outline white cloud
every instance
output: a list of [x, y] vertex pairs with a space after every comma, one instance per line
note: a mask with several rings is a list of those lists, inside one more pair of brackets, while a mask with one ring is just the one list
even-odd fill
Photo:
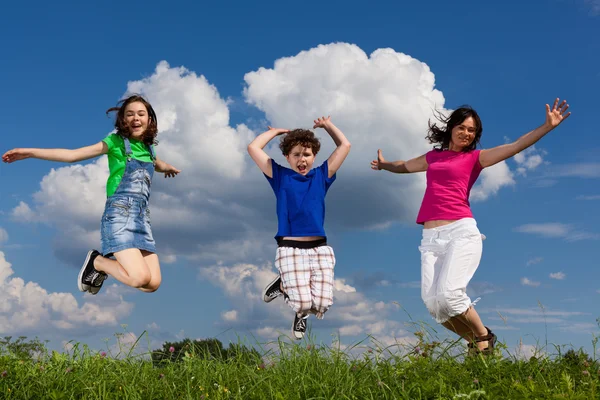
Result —
[[524, 344], [521, 341], [518, 346], [517, 345], [513, 351], [513, 355], [516, 359], [523, 360], [528, 360], [532, 357], [541, 358], [546, 356], [545, 352], [534, 345], [530, 345]]
[[8, 234], [6, 230], [0, 227], [0, 244], [4, 242], [8, 241]]
[[591, 323], [568, 323], [558, 328], [562, 331], [586, 335], [595, 334], [597, 337], [599, 329], [597, 324]]
[[540, 224], [530, 224], [522, 225], [514, 229], [518, 232], [537, 234], [546, 237], [565, 237], [571, 229], [570, 225], [559, 223], [544, 223]]
[[524, 278], [521, 278], [521, 284], [525, 286], [537, 287], [540, 286], [540, 282], [534, 281], [531, 280], [526, 277], [522, 277]]
[[527, 261], [526, 265], [528, 266], [537, 264], [543, 261], [543, 258], [541, 257], [535, 257]]
[[600, 234], [592, 233], [579, 230], [576, 230], [573, 225], [561, 223], [540, 223], [538, 224], [524, 224], [513, 229], [518, 232], [525, 233], [534, 234], [549, 238], [563, 238], [568, 241], [591, 240], [596, 240], [600, 239]]
[[543, 316], [541, 315], [560, 317], [567, 317], [579, 315], [585, 315], [585, 313], [577, 311], [555, 311], [542, 308], [498, 308], [496, 309], [486, 309], [481, 311], [481, 313], [498, 313], [501, 315], [533, 316]]
[[156, 331], [160, 330], [160, 326], [155, 322], [153, 322], [149, 324], [148, 323], [147, 328], [148, 330], [152, 330]]
[[479, 180], [480, 183], [476, 184], [472, 189], [470, 199], [475, 202], [487, 200], [491, 196], [495, 195], [502, 187], [514, 185], [513, 175], [505, 161], [503, 161], [491, 167], [484, 169], [481, 174]]
[[527, 171], [535, 170], [536, 168], [544, 162], [543, 156], [547, 154], [544, 150], [540, 150], [535, 147], [536, 146], [532, 146], [517, 154], [513, 157], [518, 166], [517, 170], [517, 174], [524, 176], [526, 176]]
[[33, 212], [27, 203], [21, 201], [17, 207], [12, 210], [11, 215], [14, 220], [21, 222], [37, 222], [37, 216], [35, 212]]
[[600, 195], [581, 195], [576, 197], [576, 200], [582, 200], [589, 201], [596, 200], [600, 200]]
[[586, 162], [588, 163], [579, 163], [567, 164], [555, 165], [549, 169], [549, 175], [553, 177], [564, 177], [568, 178], [571, 177], [592, 179], [596, 178], [600, 178], [600, 163]]
[[566, 274], [565, 274], [562, 272], [557, 272], [555, 273], [550, 273], [550, 278], [558, 280], [563, 280], [566, 278]]
[[225, 321], [232, 322], [237, 320], [238, 318], [238, 312], [235, 310], [231, 310], [222, 313], [222, 319]]
[[342, 336], [355, 336], [360, 334], [364, 332], [364, 328], [359, 325], [355, 324], [353, 324], [349, 325], [343, 326], [339, 328], [339, 334]]
[[168, 254], [164, 255], [161, 255], [160, 259], [162, 263], [167, 264], [172, 264], [176, 262], [177, 260], [177, 256], [172, 254]]
[[514, 327], [509, 325], [489, 325], [488, 328], [494, 332], [507, 330], [511, 331], [520, 330], [518, 327]]
[[29, 334], [38, 334], [43, 332], [45, 336], [62, 331], [84, 331], [92, 327], [111, 326], [117, 325], [119, 320], [129, 315], [133, 308], [133, 304], [124, 301], [117, 285], [105, 284], [101, 298], [90, 295], [85, 295], [83, 304], [79, 304], [76, 298], [70, 293], [48, 292], [35, 282], [26, 282], [18, 277], [13, 277], [14, 273], [12, 266], [5, 258], [5, 254], [0, 251], [0, 335]]

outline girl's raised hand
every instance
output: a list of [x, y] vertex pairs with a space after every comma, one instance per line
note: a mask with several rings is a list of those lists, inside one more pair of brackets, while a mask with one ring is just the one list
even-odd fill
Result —
[[378, 149], [377, 158], [377, 160], [373, 160], [371, 163], [371, 168], [375, 170], [381, 170], [381, 164], [385, 162], [385, 160], [380, 149]]
[[30, 149], [18, 148], [7, 151], [2, 157], [2, 161], [6, 163], [11, 163], [15, 161], [22, 160], [28, 158], [30, 158], [32, 154], [31, 153]]
[[329, 115], [326, 119], [323, 115], [323, 117], [319, 118], [316, 120], [314, 120], [314, 124], [313, 129], [320, 128], [325, 128], [328, 123], [329, 123], [331, 119]]
[[570, 112], [566, 113], [569, 107], [565, 99], [559, 104], [559, 99], [557, 98], [554, 103], [552, 109], [550, 107], [547, 103], [546, 106], [546, 125], [552, 128], [555, 128], [567, 118], [570, 116]]

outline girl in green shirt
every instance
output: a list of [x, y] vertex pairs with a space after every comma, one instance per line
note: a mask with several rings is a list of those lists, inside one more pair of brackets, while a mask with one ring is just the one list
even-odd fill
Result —
[[78, 277], [78, 286], [81, 291], [97, 294], [108, 274], [127, 285], [145, 292], [155, 292], [161, 284], [160, 266], [151, 229], [148, 205], [153, 171], [164, 173], [166, 177], [174, 177], [181, 171], [156, 157], [153, 146], [158, 132], [156, 115], [151, 105], [142, 96], [134, 95], [119, 102], [118, 106], [111, 108], [106, 113], [117, 111], [115, 123], [116, 133], [110, 135], [100, 142], [93, 145], [72, 150], [66, 149], [48, 149], [20, 148], [11, 150], [2, 155], [2, 160], [7, 163], [29, 158], [72, 163], [107, 154], [110, 173], [107, 183], [107, 199], [101, 225], [102, 251], [89, 250]]

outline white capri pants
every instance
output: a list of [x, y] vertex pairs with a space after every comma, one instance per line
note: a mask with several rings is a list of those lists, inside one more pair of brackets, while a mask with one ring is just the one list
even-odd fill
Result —
[[466, 293], [466, 288], [478, 267], [482, 256], [482, 241], [485, 237], [479, 232], [476, 222], [473, 218], [465, 218], [443, 226], [424, 230], [419, 249], [421, 253], [421, 292], [422, 298], [429, 312], [438, 323], [444, 323], [453, 317], [464, 313], [473, 304]]

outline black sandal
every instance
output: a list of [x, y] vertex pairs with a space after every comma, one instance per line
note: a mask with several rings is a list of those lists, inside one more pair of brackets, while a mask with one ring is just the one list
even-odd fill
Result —
[[[485, 336], [475, 337], [474, 341], [468, 344], [468, 351], [469, 355], [476, 355], [480, 353], [487, 355], [493, 354], [494, 349], [496, 341], [497, 341], [497, 337], [489, 328], [485, 327], [488, 333]], [[480, 350], [475, 343], [484, 342], [486, 341], [488, 342], [488, 347]]]
[[475, 339], [475, 343], [488, 341], [488, 347], [484, 349], [480, 350], [482, 354], [486, 355], [493, 354], [494, 349], [496, 341], [497, 341], [497, 337], [489, 328], [485, 327], [488, 333], [484, 336], [476, 337]]

